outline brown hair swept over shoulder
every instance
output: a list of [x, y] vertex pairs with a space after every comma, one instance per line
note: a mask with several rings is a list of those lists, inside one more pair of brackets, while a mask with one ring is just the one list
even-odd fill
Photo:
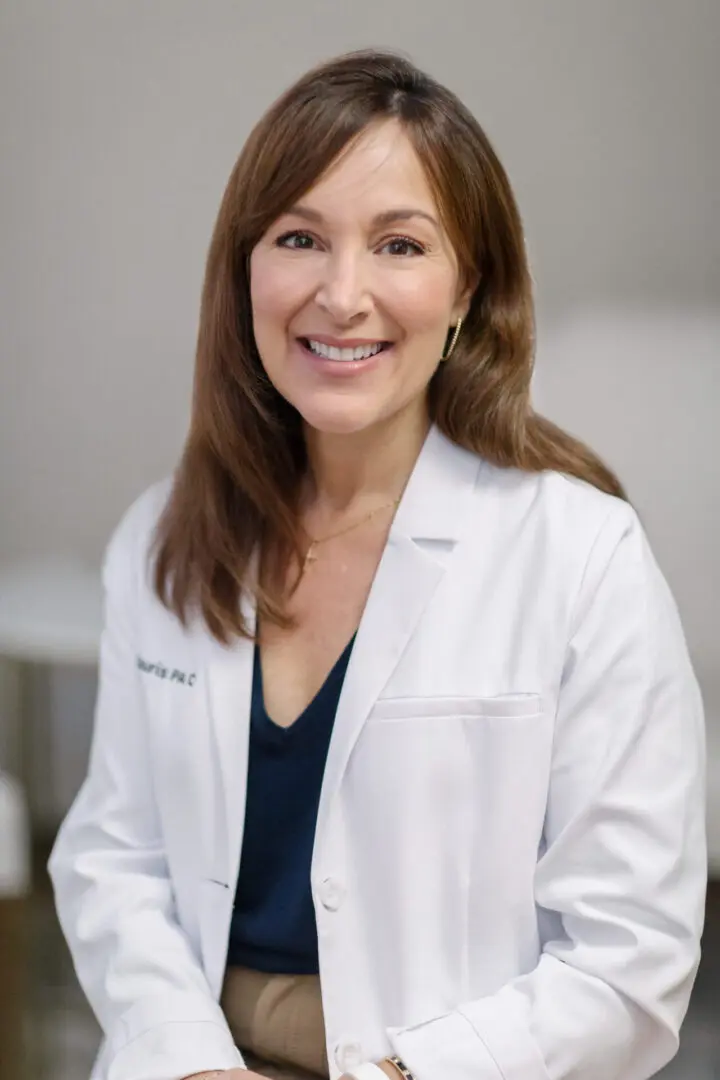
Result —
[[[477, 120], [454, 94], [395, 52], [365, 50], [335, 58], [311, 70], [280, 96], [251, 132], [227, 183], [209, 248], [201, 303], [190, 430], [167, 505], [155, 533], [154, 585], [160, 600], [185, 623], [192, 608], [201, 615], [212, 634], [221, 642], [252, 634], [242, 611], [242, 595], [254, 596], [259, 617], [286, 626], [284, 568], [301, 547], [297, 499], [306, 461], [300, 418], [266, 378], [253, 338], [248, 271], [249, 253], [279, 215], [302, 196], [369, 123], [393, 118], [402, 125], [423, 164], [463, 272], [478, 282], [457, 348], [432, 379], [429, 398], [432, 419], [448, 438], [498, 466], [530, 471], [557, 470], [583, 479], [605, 491], [624, 498], [619, 481], [592, 451], [533, 411], [529, 400], [534, 354], [534, 317], [532, 291], [521, 221], [507, 176]], [[262, 550], [262, 575], [255, 572], [254, 552]]]

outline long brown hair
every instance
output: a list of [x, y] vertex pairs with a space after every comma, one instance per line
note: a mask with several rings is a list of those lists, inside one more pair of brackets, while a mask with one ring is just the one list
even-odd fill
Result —
[[[227, 184], [209, 249], [201, 305], [190, 431], [156, 535], [155, 587], [162, 602], [185, 623], [191, 608], [201, 614], [211, 632], [222, 642], [250, 633], [240, 605], [243, 594], [254, 596], [260, 618], [288, 626], [284, 569], [301, 548], [298, 497], [307, 462], [300, 417], [272, 386], [261, 364], [253, 334], [248, 265], [253, 248], [276, 219], [297, 201], [370, 123], [392, 118], [401, 124], [421, 160], [466, 281], [478, 281], [460, 339], [449, 361], [440, 365], [429, 387], [430, 417], [451, 440], [499, 466], [531, 471], [556, 470], [584, 479], [605, 491], [624, 497], [619, 481], [594, 453], [531, 409], [530, 386], [534, 355], [534, 310], [522, 225], [508, 178], [480, 125], [458, 98], [402, 56], [391, 52], [363, 51], [341, 56], [310, 71], [278, 98], [251, 132]], [[262, 550], [263, 574], [253, 572], [255, 551]]]

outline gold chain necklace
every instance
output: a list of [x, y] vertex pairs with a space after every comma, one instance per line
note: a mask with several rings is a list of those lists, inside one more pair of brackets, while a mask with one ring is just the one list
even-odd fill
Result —
[[400, 496], [396, 499], [377, 507], [356, 521], [334, 532], [319, 538], [310, 538], [310, 543], [304, 558], [302, 568], [303, 575], [310, 564], [316, 561], [318, 556], [315, 553], [317, 547], [333, 539], [340, 537], [361, 526], [384, 510], [391, 508], [397, 507], [400, 501]]

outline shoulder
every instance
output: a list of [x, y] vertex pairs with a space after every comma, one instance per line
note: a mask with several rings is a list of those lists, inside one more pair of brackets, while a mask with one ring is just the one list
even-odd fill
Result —
[[489, 511], [475, 517], [479, 529], [481, 517], [493, 521], [500, 539], [493, 549], [512, 570], [550, 610], [555, 604], [568, 616], [568, 631], [582, 622], [599, 597], [619, 626], [634, 618], [642, 620], [648, 641], [669, 628], [675, 640], [682, 638], [676, 603], [658, 562], [639, 515], [629, 502], [600, 490], [589, 483], [551, 470], [536, 474], [483, 466], [480, 485], [493, 493]]
[[499, 538], [492, 548], [506, 564], [512, 563], [521, 579], [526, 568], [537, 588], [571, 608], [582, 594], [591, 596], [611, 567], [622, 565], [628, 578], [640, 582], [656, 572], [653, 556], [637, 512], [627, 501], [598, 489], [588, 482], [554, 471], [534, 473], [484, 464], [480, 469], [476, 490], [475, 536], [483, 529], [490, 529]]
[[554, 522], [556, 530], [566, 532], [569, 539], [582, 537], [586, 540], [596, 540], [601, 534], [617, 540], [628, 531], [639, 528], [639, 521], [636, 511], [629, 502], [599, 489], [590, 483], [569, 475], [551, 471], [540, 473], [537, 479], [537, 496], [540, 506], [550, 522]]
[[642, 531], [636, 510], [627, 501], [603, 491], [588, 482], [566, 474], [548, 470], [537, 473], [525, 472], [512, 468], [501, 468], [484, 464], [480, 472], [478, 492], [492, 493], [501, 511], [519, 517], [547, 538], [551, 550], [585, 552], [604, 536], [611, 545], [629, 532]]
[[[429, 500], [436, 505], [435, 513], [444, 522], [456, 514], [456, 504], [461, 505], [470, 550], [479, 536], [504, 556], [527, 557], [544, 570], [556, 565], [560, 574], [582, 567], [593, 550], [609, 552], [629, 533], [642, 538], [643, 532], [636, 511], [627, 501], [599, 489], [589, 482], [561, 472], [550, 470], [532, 472], [509, 466], [496, 465], [469, 449], [462, 448], [438, 431], [433, 431], [433, 438], [429, 440], [416, 502], [423, 505]], [[413, 520], [422, 513], [415, 508]], [[470, 514], [465, 517], [465, 505]]]
[[105, 552], [104, 569], [106, 584], [122, 579], [128, 582], [132, 578], [137, 582], [138, 576], [146, 565], [153, 541], [157, 525], [171, 493], [173, 482], [173, 477], [166, 477], [147, 488], [124, 512], [110, 538]]

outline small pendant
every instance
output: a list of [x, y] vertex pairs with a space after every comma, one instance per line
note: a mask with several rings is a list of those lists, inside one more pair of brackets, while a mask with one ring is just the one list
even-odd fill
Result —
[[316, 545], [313, 541], [310, 545], [305, 555], [303, 563], [303, 572], [307, 569], [309, 565], [317, 560], [317, 556], [315, 553], [315, 549]]

